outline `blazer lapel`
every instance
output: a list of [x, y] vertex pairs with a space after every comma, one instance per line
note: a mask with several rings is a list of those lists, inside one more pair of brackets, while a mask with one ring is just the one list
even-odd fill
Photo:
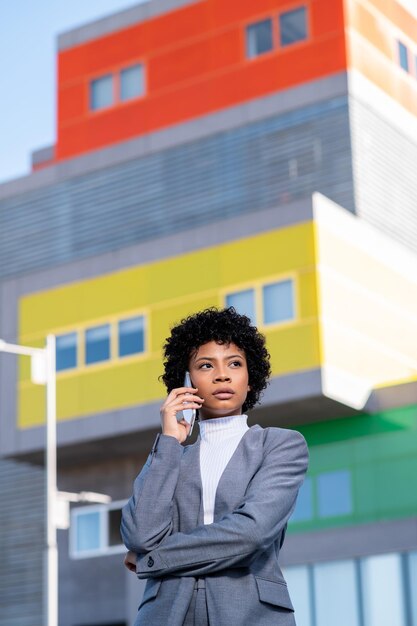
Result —
[[229, 513], [239, 505], [243, 499], [248, 485], [254, 474], [261, 465], [263, 457], [263, 429], [258, 425], [254, 425], [244, 434], [221, 476], [216, 492], [214, 514], [214, 521], [219, 520], [223, 516]]
[[200, 436], [194, 444], [185, 447], [182, 459], [178, 484], [176, 491], [175, 499], [181, 503], [180, 508], [181, 513], [180, 528], [181, 532], [189, 532], [197, 525], [204, 524], [204, 516], [202, 496], [202, 486], [200, 468]]

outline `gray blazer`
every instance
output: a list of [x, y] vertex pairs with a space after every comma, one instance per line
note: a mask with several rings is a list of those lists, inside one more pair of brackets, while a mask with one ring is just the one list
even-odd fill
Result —
[[204, 577], [210, 625], [219, 626], [243, 625], [270, 626], [295, 626], [294, 611], [278, 561], [279, 552], [283, 542], [288, 520], [294, 508], [298, 491], [303, 481], [308, 465], [308, 450], [304, 437], [297, 431], [279, 428], [262, 428], [255, 424], [244, 434], [220, 479], [215, 498], [214, 522], [204, 526], [199, 456], [200, 441], [184, 447], [173, 437], [158, 435], [144, 467], [134, 482], [134, 493], [122, 511], [121, 534], [126, 547], [137, 554], [137, 576], [148, 579], [135, 626], [182, 626], [194, 589], [196, 578]]

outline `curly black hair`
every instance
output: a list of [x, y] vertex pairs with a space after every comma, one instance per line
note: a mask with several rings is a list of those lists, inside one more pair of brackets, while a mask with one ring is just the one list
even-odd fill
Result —
[[233, 343], [245, 353], [247, 364], [250, 389], [242, 408], [244, 412], [254, 407], [259, 401], [262, 391], [266, 388], [271, 371], [270, 362], [270, 356], [265, 345], [265, 338], [251, 322], [247, 316], [237, 313], [234, 307], [219, 309], [215, 307], [210, 307], [181, 320], [179, 324], [173, 327], [163, 347], [164, 353], [164, 373], [161, 377], [169, 393], [174, 388], [183, 386], [185, 373], [188, 369], [190, 357], [201, 345], [213, 341], [223, 344]]

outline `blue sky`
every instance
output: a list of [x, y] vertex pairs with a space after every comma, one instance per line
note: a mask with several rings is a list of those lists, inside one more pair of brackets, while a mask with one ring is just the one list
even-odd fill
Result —
[[0, 183], [30, 173], [30, 155], [32, 151], [55, 142], [55, 106], [56, 72], [55, 55], [57, 34], [120, 10], [139, 4], [139, 0], [0, 0]]

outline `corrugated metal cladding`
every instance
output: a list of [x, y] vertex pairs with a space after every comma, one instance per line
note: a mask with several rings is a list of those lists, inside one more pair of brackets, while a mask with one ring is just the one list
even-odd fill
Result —
[[417, 247], [417, 144], [390, 124], [386, 122], [373, 110], [359, 101], [352, 98], [350, 103], [353, 167], [355, 182], [355, 201], [357, 214], [406, 246], [416, 251]]
[[0, 626], [40, 626], [43, 622], [42, 612], [43, 608], [43, 560], [45, 483], [44, 473], [41, 468], [12, 461], [0, 460], [0, 542], [0, 588], [1, 592], [0, 607]]
[[283, 204], [319, 191], [350, 210], [354, 210], [347, 99], [343, 97], [222, 132], [147, 156], [5, 200], [0, 203], [0, 277], [15, 275], [59, 263], [106, 252], [152, 238], [177, 232], [220, 219]]

